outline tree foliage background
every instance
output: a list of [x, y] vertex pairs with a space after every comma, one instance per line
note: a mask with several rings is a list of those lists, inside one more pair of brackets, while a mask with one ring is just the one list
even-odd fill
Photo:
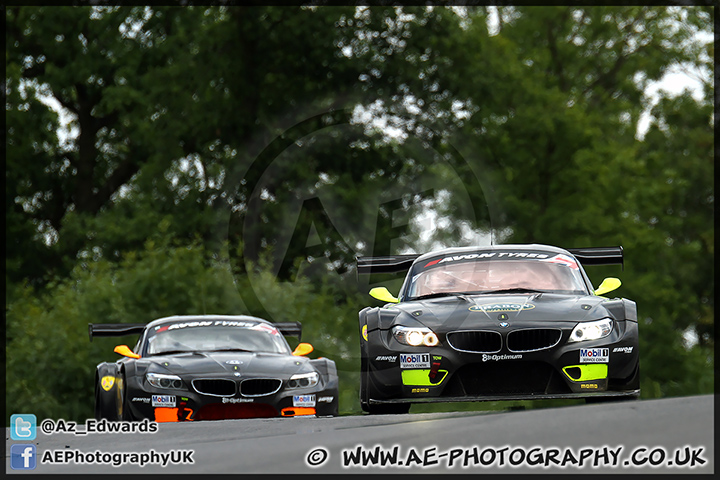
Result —
[[[622, 245], [626, 253], [625, 270], [597, 266], [588, 272], [596, 285], [607, 275], [623, 279], [619, 295], [638, 301], [643, 399], [713, 392], [714, 344], [714, 162], [713, 7], [688, 7], [337, 7], [143, 6], [5, 7], [6, 45], [6, 401], [8, 412], [31, 411], [39, 416], [83, 420], [92, 415], [94, 365], [112, 359], [115, 343], [135, 344], [133, 338], [87, 340], [87, 323], [143, 322], [173, 314], [257, 314], [275, 321], [299, 320], [318, 354], [336, 359], [341, 378], [340, 413], [359, 413], [357, 311], [374, 301], [365, 292], [380, 282], [397, 290], [399, 277], [356, 278], [354, 255], [401, 253], [455, 245], [537, 242], [567, 247]], [[653, 103], [646, 87], [677, 67], [696, 72], [702, 92], [663, 93]], [[494, 404], [462, 404], [448, 408], [501, 408]], [[650, 126], [638, 134], [646, 110]]]

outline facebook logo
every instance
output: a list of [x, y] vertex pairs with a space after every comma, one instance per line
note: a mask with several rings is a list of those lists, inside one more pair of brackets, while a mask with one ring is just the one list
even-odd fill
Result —
[[16, 414], [11, 416], [11, 440], [32, 440], [36, 438], [36, 416], [33, 414]]
[[11, 446], [11, 468], [15, 470], [31, 470], [36, 468], [36, 449], [34, 445], [30, 444], [15, 444]]

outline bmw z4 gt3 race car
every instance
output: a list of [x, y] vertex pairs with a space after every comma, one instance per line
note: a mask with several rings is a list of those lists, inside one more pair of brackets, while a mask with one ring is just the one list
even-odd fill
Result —
[[300, 322], [274, 323], [252, 316], [203, 315], [199, 316], [175, 316], [158, 319], [146, 324], [89, 324], [90, 339], [99, 336], [141, 335], [133, 351], [126, 345], [117, 346], [114, 351], [124, 357], [113, 363], [98, 364], [95, 379], [95, 415], [97, 419], [122, 420], [150, 420], [165, 422], [307, 415], [334, 416], [338, 415], [338, 378], [335, 363], [327, 358], [310, 359], [306, 357], [313, 349], [309, 343], [299, 343], [293, 352], [283, 335], [301, 336]]
[[639, 397], [638, 314], [635, 302], [622, 298], [606, 298], [601, 295], [620, 287], [618, 278], [607, 278], [595, 290], [582, 265], [623, 264], [623, 247], [570, 249], [534, 244], [452, 248], [421, 255], [403, 255], [383, 257], [357, 257], [358, 273], [388, 273], [408, 270], [397, 299], [384, 287], [373, 288], [369, 294], [387, 304], [381, 307], [367, 307], [359, 312], [361, 359], [360, 403], [363, 410], [370, 413], [407, 413], [411, 403], [564, 398], [584, 398], [588, 401]]

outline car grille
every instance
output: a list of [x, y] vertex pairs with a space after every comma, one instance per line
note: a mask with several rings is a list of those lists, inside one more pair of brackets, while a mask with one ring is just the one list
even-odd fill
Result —
[[459, 331], [447, 333], [447, 340], [451, 347], [459, 351], [482, 353], [495, 353], [500, 351], [502, 344], [502, 337], [498, 332], [486, 331]]
[[281, 379], [259, 378], [257, 379], [249, 379], [243, 380], [240, 386], [240, 393], [244, 396], [249, 397], [256, 396], [269, 395], [275, 393], [281, 388], [282, 383]]
[[236, 385], [233, 380], [223, 379], [195, 379], [191, 382], [193, 387], [198, 393], [213, 396], [220, 396], [222, 397], [235, 395], [236, 391]]
[[509, 351], [516, 352], [525, 352], [539, 350], [549, 348], [555, 346], [560, 340], [562, 335], [562, 331], [558, 329], [524, 329], [510, 332], [507, 337], [507, 346]]
[[509, 361], [507, 362], [489, 362], [477, 364], [469, 364], [462, 367], [452, 376], [442, 395], [447, 396], [516, 395], [546, 394], [571, 393], [569, 388], [552, 366], [543, 362], [515, 362]]

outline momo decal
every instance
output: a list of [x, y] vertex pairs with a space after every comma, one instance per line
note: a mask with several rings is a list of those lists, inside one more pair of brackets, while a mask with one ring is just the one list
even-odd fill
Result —
[[535, 308], [535, 305], [531, 304], [507, 303], [496, 303], [492, 304], [474, 305], [468, 308], [471, 311], [481, 311], [486, 313], [503, 312], [515, 312], [523, 310], [529, 310]]

